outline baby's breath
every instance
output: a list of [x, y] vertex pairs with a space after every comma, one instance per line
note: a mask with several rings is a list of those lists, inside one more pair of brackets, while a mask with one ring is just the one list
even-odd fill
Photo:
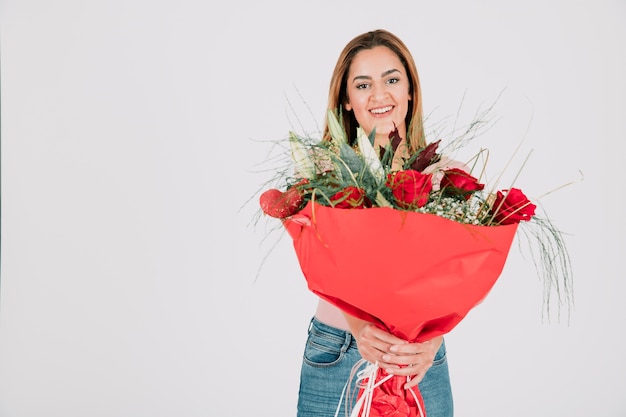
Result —
[[482, 225], [481, 218], [479, 215], [481, 207], [483, 203], [477, 198], [471, 198], [466, 201], [460, 200], [456, 198], [447, 197], [443, 197], [438, 199], [429, 201], [427, 204], [422, 207], [415, 210], [416, 212], [432, 214], [451, 220], [466, 224], [477, 225]]

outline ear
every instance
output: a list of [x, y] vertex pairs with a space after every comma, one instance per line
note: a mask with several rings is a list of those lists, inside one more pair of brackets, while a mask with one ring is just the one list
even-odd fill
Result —
[[352, 107], [350, 103], [348, 102], [346, 102], [343, 107], [344, 107], [344, 109], [348, 111], [352, 111]]

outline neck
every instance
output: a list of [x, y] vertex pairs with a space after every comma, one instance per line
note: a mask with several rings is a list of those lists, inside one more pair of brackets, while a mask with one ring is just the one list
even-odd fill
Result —
[[389, 138], [388, 135], [382, 134], [384, 135], [378, 135], [378, 133], [375, 137], [374, 142], [374, 148], [377, 149], [386, 147], [389, 142]]

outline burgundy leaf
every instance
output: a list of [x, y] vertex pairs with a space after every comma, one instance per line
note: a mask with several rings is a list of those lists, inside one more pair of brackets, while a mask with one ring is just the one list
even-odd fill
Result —
[[439, 156], [436, 152], [438, 146], [441, 141], [441, 139], [427, 145], [419, 154], [415, 160], [411, 164], [411, 169], [421, 172], [427, 167], [438, 160], [439, 160]]
[[391, 133], [390, 131], [389, 137], [392, 147], [394, 154], [402, 140], [402, 139], [399, 134], [397, 126], [396, 127], [394, 122], [394, 129]]

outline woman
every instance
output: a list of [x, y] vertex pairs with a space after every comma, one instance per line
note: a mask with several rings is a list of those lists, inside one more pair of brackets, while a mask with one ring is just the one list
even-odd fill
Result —
[[[344, 415], [347, 400], [355, 400], [344, 388], [357, 361], [362, 358], [377, 364], [391, 374], [411, 377], [404, 388], [418, 385], [424, 399], [427, 417], [448, 417], [453, 415], [452, 398], [445, 346], [442, 336], [423, 343], [409, 343], [381, 329], [373, 324], [348, 315], [320, 298], [315, 315], [311, 322], [302, 365], [298, 406], [298, 417], [333, 417], [341, 401], [341, 408], [338, 415]], [[375, 147], [385, 146], [392, 131], [397, 128], [400, 136], [408, 139], [411, 151], [425, 146], [422, 124], [422, 107], [419, 80], [414, 60], [404, 43], [389, 31], [376, 30], [359, 35], [347, 44], [340, 55], [331, 79], [328, 105], [329, 109], [342, 109], [344, 126], [351, 142], [355, 140], [357, 126], [361, 126], [368, 135], [375, 130]], [[330, 137], [327, 125], [323, 137]], [[406, 148], [399, 147], [396, 152], [407, 152]]]

